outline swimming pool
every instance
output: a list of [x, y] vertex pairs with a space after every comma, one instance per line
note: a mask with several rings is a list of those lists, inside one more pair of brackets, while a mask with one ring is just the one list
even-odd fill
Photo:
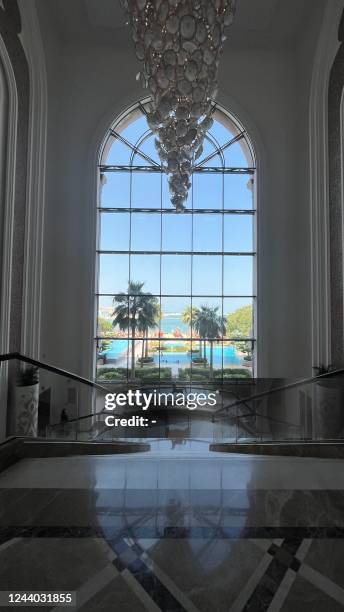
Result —
[[[238, 354], [236, 348], [232, 346], [227, 346], [223, 348], [220, 346], [215, 346], [213, 349], [213, 364], [215, 368], [235, 366], [241, 365], [243, 361], [242, 357]], [[191, 356], [189, 353], [173, 352], [167, 352], [161, 351], [160, 356], [160, 365], [177, 364], [186, 367], [190, 365], [192, 356], [194, 359], [199, 354], [195, 353]], [[206, 346], [206, 357], [210, 363], [210, 347]], [[159, 365], [159, 354], [155, 354], [154, 359], [155, 363]], [[222, 349], [223, 351], [223, 357], [222, 354]]]
[[128, 348], [128, 342], [129, 341], [120, 339], [118, 340], [113, 340], [110, 345], [108, 349], [99, 353], [100, 357], [105, 357], [110, 360], [116, 360], [122, 355], [127, 352]]
[[[214, 346], [213, 351], [213, 364], [215, 368], [237, 366], [243, 364], [243, 359], [238, 353], [235, 347], [231, 346], [225, 346], [222, 350], [222, 346]], [[189, 366], [191, 362], [191, 357], [197, 357], [199, 353], [190, 354], [186, 352], [161, 351], [159, 355], [159, 351], [153, 354], [155, 364], [159, 365], [159, 356], [160, 356], [160, 366], [167, 365], [177, 364], [183, 367]], [[125, 355], [128, 349], [128, 341], [123, 339], [118, 340], [113, 340], [108, 349], [100, 353], [101, 358], [105, 356], [108, 360], [116, 360]], [[165, 344], [171, 348], [180, 346], [180, 344], [166, 341]], [[210, 347], [206, 346], [206, 357], [210, 363]]]

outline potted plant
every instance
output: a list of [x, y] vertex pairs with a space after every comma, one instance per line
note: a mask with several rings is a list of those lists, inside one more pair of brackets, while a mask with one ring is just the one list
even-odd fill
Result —
[[36, 437], [38, 430], [38, 415], [39, 393], [39, 373], [37, 367], [29, 366], [19, 370], [16, 379], [15, 387], [14, 420], [14, 430], [16, 435], [25, 436]]
[[320, 439], [335, 439], [342, 436], [344, 421], [344, 377], [341, 376], [323, 377], [321, 376], [331, 373], [333, 369], [332, 365], [321, 364], [313, 368], [317, 377], [322, 377], [315, 383], [315, 404], [313, 412], [313, 437]]

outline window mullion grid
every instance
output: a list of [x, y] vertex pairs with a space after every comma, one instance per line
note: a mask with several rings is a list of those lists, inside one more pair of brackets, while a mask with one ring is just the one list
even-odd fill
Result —
[[[223, 320], [224, 314], [224, 258], [225, 245], [224, 238], [225, 240], [224, 229], [224, 221], [225, 219], [223, 214], [222, 216], [222, 279], [221, 277], [222, 283], [222, 291], [221, 289], [222, 297], [221, 302], [222, 306], [221, 311], [221, 317], [222, 315], [221, 324]], [[222, 209], [224, 212], [225, 202], [225, 187], [224, 174], [222, 174]], [[222, 334], [222, 350], [221, 354], [222, 360], [222, 387], [224, 380], [224, 351], [223, 332]], [[223, 401], [223, 393], [222, 395], [222, 403]]]
[[[190, 341], [192, 350], [194, 340], [194, 323], [192, 315], [195, 297], [193, 293], [194, 279], [194, 254], [194, 231], [194, 213], [204, 213], [221, 214], [222, 244], [221, 252], [218, 252], [222, 260], [221, 296], [208, 296], [213, 298], [218, 297], [221, 301], [221, 315], [223, 320], [225, 316], [225, 298], [224, 294], [225, 284], [225, 223], [225, 214], [233, 215], [246, 215], [255, 217], [252, 222], [256, 222], [256, 211], [252, 209], [225, 209], [225, 174], [229, 173], [236, 174], [245, 174], [255, 176], [255, 168], [228, 168], [224, 167], [218, 168], [203, 168], [200, 172], [221, 173], [222, 185], [222, 208], [218, 210], [210, 209], [195, 209], [194, 194], [194, 183], [191, 188], [191, 209], [187, 210], [185, 214], [191, 214], [192, 218], [191, 229], [191, 251], [187, 251], [183, 254], [190, 256], [191, 269], [190, 288], [191, 328]], [[163, 255], [168, 254], [163, 251], [163, 214], [176, 214], [174, 209], [163, 209], [163, 174], [160, 168], [160, 193], [161, 209], [133, 209], [133, 174], [134, 170], [154, 172], [158, 169], [152, 168], [130, 167], [132, 168], [121, 167], [122, 171], [127, 169], [130, 173], [130, 187], [129, 191], [130, 203], [130, 208], [101, 208], [101, 202], [98, 208], [99, 213], [129, 213], [129, 251], [125, 252], [128, 256], [128, 263], [129, 283], [136, 279], [131, 279], [133, 261], [131, 256], [136, 254], [132, 247], [133, 226], [133, 213], [156, 213], [160, 215], [160, 251], [156, 253], [159, 257], [159, 293], [160, 313], [162, 312], [163, 260]], [[133, 334], [129, 323], [127, 339], [128, 344], [127, 359], [127, 377], [130, 376], [131, 353], [130, 340]], [[224, 338], [226, 334], [221, 334], [221, 339], [222, 384], [224, 381], [224, 368], [225, 364], [224, 349]], [[98, 239], [99, 249], [97, 249], [97, 267], [98, 287], [100, 275], [100, 260], [102, 252], [98, 233]], [[256, 253], [233, 253], [229, 255], [250, 255], [254, 263], [254, 271], [256, 264]], [[117, 171], [119, 167], [108, 167], [101, 164], [100, 171]], [[159, 316], [159, 336], [158, 343], [160, 348], [162, 325], [162, 317]], [[190, 386], [193, 374], [192, 351], [190, 355]], [[99, 314], [101, 293], [97, 293], [97, 309]], [[252, 353], [255, 346], [255, 334], [252, 334]], [[161, 353], [159, 349], [159, 373], [161, 369]], [[166, 297], [183, 297], [185, 296], [167, 295]], [[225, 296], [229, 297], [248, 297], [252, 296]], [[136, 367], [136, 350], [134, 367]], [[97, 327], [97, 342], [99, 341]], [[216, 255], [216, 253], [209, 253], [209, 255]], [[207, 252], [201, 254], [206, 256]]]
[[[193, 377], [193, 350], [194, 342], [193, 344], [194, 331], [193, 308], [193, 266], [194, 262], [193, 260], [194, 238], [194, 178], [192, 174], [191, 197], [191, 206], [192, 210], [191, 221], [191, 248], [190, 261], [191, 265], [190, 272], [191, 270], [190, 285], [190, 305], [191, 309], [190, 314], [191, 325], [190, 334], [191, 338], [190, 353], [190, 391]], [[201, 351], [199, 356], [201, 357]]]
[[[258, 277], [257, 270], [257, 251], [258, 247], [257, 236], [257, 210], [255, 210], [253, 220], [253, 225], [252, 229], [254, 237], [253, 247], [255, 252], [255, 255], [253, 259], [254, 263], [253, 274], [254, 281], [253, 292], [255, 294], [255, 298], [252, 301], [252, 335], [255, 339], [253, 343], [251, 343], [252, 367], [252, 375], [254, 378], [256, 373], [254, 367], [256, 364], [256, 352], [257, 348], [256, 337], [256, 325], [255, 318], [256, 320], [257, 298], [257, 281]], [[256, 181], [256, 171], [252, 178], [253, 182], [252, 197], [252, 202], [257, 201], [255, 197]]]
[[[97, 247], [96, 262], [96, 286], [98, 291], [100, 284], [100, 262], [101, 254], [100, 256], [101, 238], [101, 216], [99, 212], [99, 206], [98, 208], [97, 214], [96, 229], [96, 243]], [[95, 325], [96, 331], [96, 343], [95, 341], [96, 349], [95, 367], [97, 370], [97, 357], [99, 349], [99, 341], [98, 337], [99, 331], [99, 319], [100, 299], [100, 295], [95, 295], [96, 298], [93, 303], [96, 310], [95, 315], [96, 315], [95, 319], [96, 323]], [[98, 174], [98, 182], [97, 203], [100, 204], [101, 193], [101, 189], [100, 172]]]
[[[129, 225], [129, 243], [128, 266], [128, 273], [129, 277], [128, 282], [129, 282], [128, 289], [128, 317], [129, 323], [128, 327], [127, 356], [127, 381], [129, 381], [131, 377], [130, 373], [131, 363], [131, 342], [130, 338], [132, 334], [131, 334], [129, 314], [130, 314], [130, 304], [129, 287], [132, 280], [131, 275], [132, 263], [131, 259], [132, 245], [132, 211], [133, 183], [133, 174], [134, 173], [130, 172], [130, 183], [129, 192], [130, 214]], [[135, 349], [135, 355], [136, 353], [136, 347]]]
[[[160, 219], [160, 275], [159, 284], [160, 288], [159, 301], [160, 306], [159, 321], [158, 355], [159, 361], [159, 385], [161, 385], [161, 353], [160, 349], [161, 337], [161, 331], [162, 309], [162, 262], [163, 240], [163, 231], [162, 216], [161, 212]], [[163, 174], [161, 171], [160, 191], [161, 209], [163, 204]]]
[[[139, 207], [131, 209], [127, 207], [98, 207], [99, 213], [104, 213], [119, 214], [132, 212], [133, 214], [137, 213], [154, 214], [175, 214], [175, 210], [173, 208], [169, 209], [161, 208], [148, 209]], [[254, 216], [256, 211], [253, 209], [199, 209], [196, 208], [192, 209], [187, 209], [182, 213], [186, 215], [198, 214], [227, 215]]]

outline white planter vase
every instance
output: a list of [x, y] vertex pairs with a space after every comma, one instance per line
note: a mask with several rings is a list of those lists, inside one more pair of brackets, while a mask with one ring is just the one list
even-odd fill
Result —
[[38, 415], [39, 393], [39, 384], [37, 383], [30, 386], [19, 386], [15, 387], [14, 421], [14, 427], [15, 435], [33, 437], [37, 437], [38, 427]]

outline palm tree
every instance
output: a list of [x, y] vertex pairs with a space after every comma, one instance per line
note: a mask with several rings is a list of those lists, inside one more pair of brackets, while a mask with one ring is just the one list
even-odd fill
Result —
[[143, 333], [142, 349], [141, 360], [141, 367], [143, 367], [143, 358], [148, 356], [148, 337], [149, 329], [155, 327], [158, 323], [159, 318], [160, 314], [160, 306], [157, 298], [148, 293], [145, 293], [143, 301], [143, 307], [139, 321], [138, 330]]
[[[195, 324], [199, 310], [195, 307], [188, 307], [183, 310], [181, 317], [182, 321], [182, 322], [189, 326], [190, 337], [192, 340], [192, 329], [195, 325]], [[201, 357], [201, 340], [200, 343], [200, 347], [199, 351]]]
[[[196, 316], [194, 320], [194, 327], [200, 338], [200, 357], [206, 359], [206, 355], [205, 346], [206, 342], [205, 339], [207, 336], [207, 325], [206, 306], [201, 306], [201, 308], [197, 310]], [[203, 354], [202, 351], [202, 338], [203, 340]]]
[[218, 314], [219, 307], [204, 305], [201, 308], [197, 316], [196, 323], [200, 337], [204, 339], [204, 359], [206, 356], [205, 347], [206, 345], [206, 339], [207, 337], [210, 344], [210, 377], [213, 378], [213, 344], [215, 339], [219, 338], [225, 334], [226, 326], [226, 319], [222, 315]]
[[113, 298], [113, 303], [115, 307], [112, 315], [114, 318], [112, 323], [114, 327], [118, 326], [121, 331], [128, 331], [131, 336], [131, 378], [135, 378], [135, 339], [139, 315], [142, 309], [142, 303], [141, 303], [143, 283], [130, 282], [128, 286], [128, 293], [121, 293]]
[[144, 293], [142, 290], [145, 283], [133, 282], [128, 283], [128, 293], [121, 293], [113, 298], [113, 303], [115, 307], [112, 316], [114, 317], [113, 322], [113, 326], [118, 326], [121, 331], [129, 331], [131, 338], [131, 379], [135, 379], [135, 348], [136, 332], [143, 329], [145, 325], [147, 330], [147, 305], [151, 299], [156, 299], [149, 293]]

